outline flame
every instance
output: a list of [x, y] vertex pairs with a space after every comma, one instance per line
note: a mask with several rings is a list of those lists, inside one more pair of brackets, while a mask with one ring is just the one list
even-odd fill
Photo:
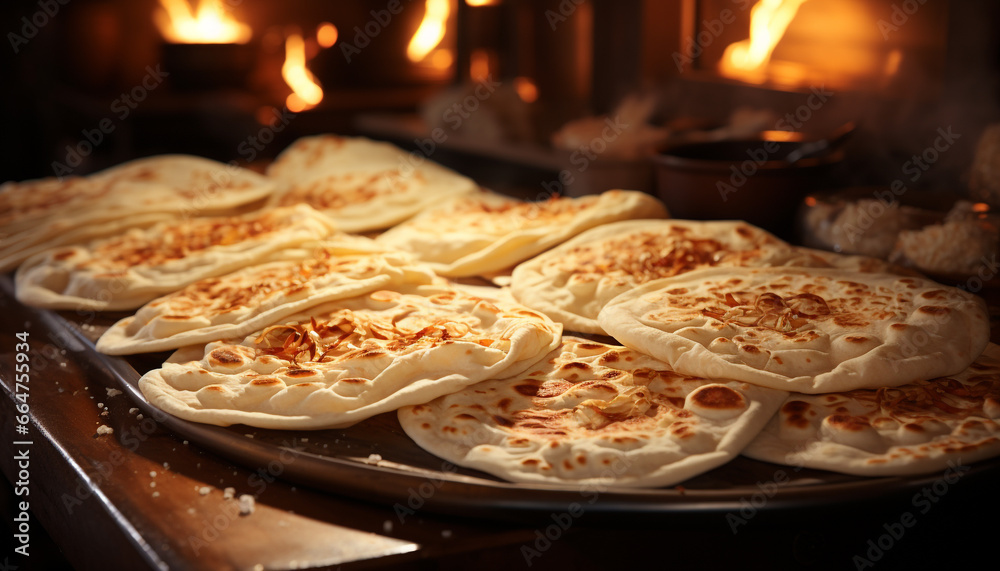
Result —
[[424, 17], [409, 43], [407, 50], [407, 56], [410, 61], [417, 62], [421, 61], [430, 54], [444, 38], [446, 27], [446, 23], [450, 14], [450, 0], [426, 0]]
[[306, 66], [305, 42], [299, 34], [292, 34], [286, 39], [285, 48], [286, 53], [281, 72], [285, 81], [294, 92], [286, 98], [286, 105], [290, 111], [297, 112], [314, 107], [323, 99], [323, 90], [316, 79]]
[[762, 72], [769, 62], [774, 50], [801, 6], [806, 0], [761, 0], [751, 9], [750, 38], [731, 44], [726, 49], [721, 62], [721, 72], [726, 75], [759, 83], [765, 81]]
[[534, 103], [538, 98], [538, 90], [534, 81], [528, 77], [521, 76], [514, 79], [514, 87], [520, 99], [526, 103]]
[[484, 49], [475, 49], [470, 55], [470, 79], [475, 82], [484, 82], [489, 78], [490, 72], [490, 55], [488, 51]]
[[883, 74], [888, 77], [894, 76], [899, 70], [903, 57], [902, 51], [899, 49], [893, 49], [887, 56]]
[[448, 69], [452, 66], [454, 59], [452, 52], [446, 48], [441, 48], [434, 51], [430, 57], [431, 65], [436, 68], [444, 70]]
[[491, 6], [500, 4], [500, 0], [465, 0], [466, 4], [471, 7]]
[[159, 0], [161, 7], [154, 15], [155, 22], [164, 38], [172, 43], [247, 43], [253, 34], [251, 28], [235, 19], [225, 11], [221, 0], [198, 0], [197, 9], [193, 10], [188, 0]]
[[338, 28], [333, 24], [329, 22], [323, 22], [317, 29], [317, 43], [324, 48], [329, 48], [335, 44], [339, 36]]

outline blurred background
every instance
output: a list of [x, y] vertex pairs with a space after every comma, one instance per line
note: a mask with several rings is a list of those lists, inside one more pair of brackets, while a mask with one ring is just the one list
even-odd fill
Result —
[[[1000, 6], [987, 0], [366, 0], [327, 2], [302, 0], [18, 0], [3, 3], [2, 87], [0, 95], [4, 134], [0, 141], [3, 181], [87, 173], [133, 158], [167, 152], [190, 153], [252, 166], [265, 164], [297, 137], [326, 131], [388, 140], [471, 175], [484, 184], [528, 196], [557, 191], [577, 195], [618, 186], [649, 190], [655, 186], [652, 156], [672, 144], [739, 137], [765, 130], [793, 130], [821, 140], [849, 122], [856, 127], [826, 185], [840, 187], [888, 184], [915, 168], [922, 172], [912, 187], [957, 192], [967, 188], [977, 144], [988, 125], [1000, 119]], [[947, 152], [939, 150], [930, 169], [913, 162], [943, 134], [950, 133]]]

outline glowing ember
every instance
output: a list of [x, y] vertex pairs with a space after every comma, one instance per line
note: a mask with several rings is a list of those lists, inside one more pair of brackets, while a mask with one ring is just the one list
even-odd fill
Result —
[[899, 70], [903, 56], [902, 52], [898, 49], [894, 49], [887, 55], [884, 71], [884, 75], [890, 77], [894, 76]]
[[532, 79], [527, 77], [522, 77], [514, 78], [514, 86], [517, 93], [521, 100], [527, 103], [535, 102], [538, 98], [538, 90], [536, 85]]
[[314, 107], [323, 99], [323, 91], [315, 77], [306, 67], [305, 43], [300, 35], [292, 34], [286, 40], [286, 52], [285, 59], [281, 72], [285, 81], [293, 91], [286, 100], [286, 105], [290, 111], [297, 112]]
[[334, 24], [327, 22], [323, 22], [317, 29], [317, 35], [316, 33], [317, 42], [321, 47], [328, 48], [334, 45], [338, 39], [339, 33], [337, 28]]
[[426, 58], [443, 39], [446, 31], [446, 24], [450, 14], [450, 0], [426, 0], [424, 17], [407, 47], [407, 58], [413, 62], [418, 62]]
[[187, 0], [159, 0], [162, 7], [153, 14], [155, 22], [164, 38], [172, 43], [247, 43], [252, 35], [251, 28], [235, 19], [225, 11], [221, 0], [199, 0], [195, 10]]
[[451, 50], [445, 48], [441, 48], [434, 51], [430, 57], [430, 62], [432, 66], [438, 69], [447, 69], [452, 66], [454, 59]]
[[470, 56], [470, 79], [475, 82], [483, 82], [488, 79], [490, 72], [490, 55], [488, 51], [484, 49], [477, 49], [472, 52]]
[[762, 73], [770, 61], [772, 53], [801, 6], [806, 0], [761, 0], [751, 9], [750, 38], [731, 44], [726, 49], [721, 62], [720, 70], [724, 75], [758, 83], [763, 82], [765, 78]]

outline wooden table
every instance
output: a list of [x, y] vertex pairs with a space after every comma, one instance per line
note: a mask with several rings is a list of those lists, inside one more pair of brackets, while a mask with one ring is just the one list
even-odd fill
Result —
[[[566, 516], [556, 510], [516, 522], [440, 515], [419, 509], [401, 519], [391, 506], [299, 486], [269, 474], [264, 466], [238, 466], [171, 433], [149, 418], [142, 418], [126, 394], [114, 394], [115, 384], [87, 356], [88, 349], [72, 339], [53, 335], [40, 312], [19, 305], [7, 292], [0, 292], [0, 380], [4, 393], [0, 406], [3, 429], [0, 466], [16, 495], [9, 494], [2, 508], [9, 529], [21, 512], [19, 502], [30, 502], [29, 558], [15, 552], [16, 540], [0, 559], [26, 570], [57, 559], [45, 555], [47, 535], [76, 569], [359, 569], [366, 568], [514, 569], [617, 568], [639, 564], [681, 568], [786, 568], [835, 569], [864, 568], [887, 569], [971, 561], [975, 553], [993, 554], [1000, 494], [995, 493], [1000, 463], [958, 479], [922, 502], [910, 495], [887, 494], [881, 499], [829, 501], [778, 510], [748, 505], [743, 515], [751, 516], [734, 532], [729, 514], [708, 509], [632, 519]], [[27, 332], [31, 381], [19, 390], [14, 382], [20, 332]], [[254, 512], [241, 516], [238, 501], [223, 497], [226, 488], [256, 496]], [[27, 388], [28, 419], [19, 419], [17, 394]], [[907, 512], [915, 517], [915, 526], [901, 528], [900, 520]], [[20, 420], [27, 420], [27, 434], [15, 434]], [[113, 428], [113, 434], [98, 434], [101, 426]], [[14, 538], [11, 530], [0, 544]], [[26, 451], [30, 461], [17, 460]]]

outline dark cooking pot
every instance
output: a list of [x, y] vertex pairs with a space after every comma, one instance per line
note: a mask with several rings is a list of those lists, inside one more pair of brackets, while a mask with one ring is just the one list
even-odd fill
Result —
[[785, 237], [793, 235], [794, 217], [801, 200], [809, 193], [834, 187], [832, 176], [834, 168], [843, 158], [843, 151], [836, 150], [790, 163], [784, 159], [790, 152], [811, 141], [800, 133], [774, 131], [761, 133], [757, 139], [689, 143], [667, 147], [654, 156], [657, 195], [666, 205], [675, 219], [742, 219]]

